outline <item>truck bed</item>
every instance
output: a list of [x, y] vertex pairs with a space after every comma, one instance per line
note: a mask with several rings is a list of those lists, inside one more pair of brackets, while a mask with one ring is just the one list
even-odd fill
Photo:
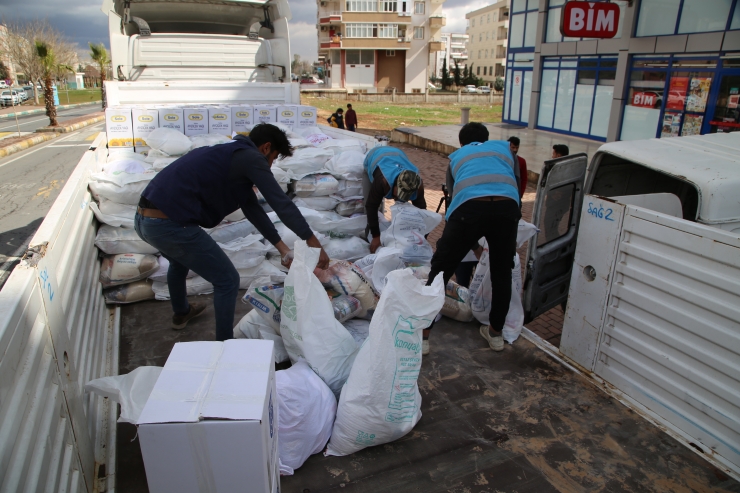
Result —
[[[347, 457], [312, 456], [292, 477], [282, 477], [281, 492], [302, 493], [332, 490], [373, 492], [396, 491], [513, 491], [519, 492], [626, 491], [682, 492], [725, 491], [740, 492], [740, 484], [608, 394], [543, 349], [547, 345], [521, 338], [500, 353], [493, 353], [478, 333], [477, 323], [462, 323], [444, 318], [436, 325], [431, 339], [431, 355], [424, 358], [419, 383], [422, 400], [422, 419], [410, 434], [397, 442], [366, 449]], [[168, 302], [150, 301], [122, 307], [119, 373], [126, 373], [142, 365], [163, 365], [175, 341], [211, 340], [216, 336], [210, 295], [195, 298], [208, 303], [209, 309], [181, 333], [168, 328], [172, 310]], [[116, 487], [121, 492], [147, 492], [146, 477], [134, 426], [118, 424]], [[441, 156], [402, 145], [408, 156], [420, 169], [426, 183], [441, 183], [439, 168], [445, 163]], [[430, 190], [427, 207], [436, 208], [440, 193]], [[238, 302], [235, 320], [247, 313], [248, 306]], [[433, 246], [441, 233], [441, 227], [429, 236]], [[523, 209], [527, 221], [531, 208], [526, 200]]]

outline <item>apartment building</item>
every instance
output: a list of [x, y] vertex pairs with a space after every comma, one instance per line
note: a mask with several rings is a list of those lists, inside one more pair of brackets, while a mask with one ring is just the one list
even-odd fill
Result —
[[506, 58], [508, 41], [509, 17], [509, 0], [503, 0], [466, 14], [467, 24], [466, 32], [469, 36], [467, 47], [469, 65], [473, 67], [474, 74], [491, 86], [497, 77], [505, 77]]
[[469, 38], [467, 34], [457, 33], [443, 33], [439, 36], [443, 49], [430, 54], [430, 66], [429, 75], [434, 74], [440, 79], [442, 75], [443, 62], [446, 61], [448, 70], [452, 70], [456, 61], [461, 69], [466, 65], [468, 57], [466, 46]]
[[325, 65], [327, 86], [333, 88], [344, 88], [351, 92], [383, 92], [395, 90], [399, 92], [426, 92], [430, 54], [444, 49], [439, 33], [447, 22], [442, 10], [443, 0], [340, 0], [328, 1], [318, 0], [318, 33], [319, 57]]
[[603, 141], [661, 138], [722, 132], [740, 131], [740, 1], [658, 0], [614, 0], [620, 11], [616, 36], [610, 39], [566, 38], [561, 34], [560, 27], [565, 0], [512, 0], [503, 118], [504, 122]]
[[9, 79], [16, 82], [17, 76], [13, 62], [8, 52], [8, 48], [6, 44], [9, 35], [7, 27], [4, 25], [0, 24], [0, 60], [8, 70], [10, 75]]

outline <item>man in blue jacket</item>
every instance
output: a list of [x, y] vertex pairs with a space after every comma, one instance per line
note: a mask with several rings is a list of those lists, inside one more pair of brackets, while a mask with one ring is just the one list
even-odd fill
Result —
[[371, 233], [370, 252], [374, 253], [380, 246], [380, 235], [378, 213], [384, 198], [393, 199], [402, 202], [411, 201], [414, 206], [421, 209], [426, 209], [423, 184], [417, 167], [413, 165], [404, 152], [400, 149], [388, 146], [374, 148], [368, 152], [364, 160], [363, 193], [368, 224], [366, 232]]
[[[450, 165], [447, 171], [447, 187], [451, 194], [451, 201], [446, 213], [446, 224], [432, 259], [428, 285], [439, 272], [443, 272], [444, 282], [448, 282], [458, 265], [471, 249], [479, 250], [478, 240], [484, 236], [488, 242], [493, 296], [490, 309], [488, 326], [481, 326], [480, 333], [494, 351], [503, 351], [504, 344], [502, 333], [509, 306], [511, 294], [511, 273], [514, 263], [518, 222], [521, 217], [518, 181], [518, 165], [507, 141], [488, 141], [489, 133], [484, 124], [472, 122], [465, 125], [459, 133], [460, 149], [450, 154]], [[424, 331], [422, 354], [429, 353], [429, 329]]]
[[[282, 190], [269, 169], [277, 156], [291, 156], [293, 149], [284, 132], [274, 125], [262, 124], [254, 127], [249, 137], [239, 136], [231, 143], [195, 149], [166, 167], [151, 181], [142, 194], [135, 218], [135, 229], [142, 239], [159, 250], [170, 263], [167, 278], [173, 312], [172, 329], [183, 329], [191, 319], [200, 314], [206, 308], [204, 303], [187, 303], [186, 274], [191, 270], [213, 284], [216, 325], [216, 340], [222, 341], [233, 338], [235, 304], [240, 282], [240, 276], [231, 261], [217, 244], [202, 228], [214, 228], [228, 215], [240, 208], [246, 217], [281, 254], [285, 265], [291, 263], [287, 255], [290, 251], [261, 206], [253, 189], [256, 186], [283, 223], [313, 248], [322, 247], [298, 209]], [[318, 266], [323, 269], [328, 266], [329, 258], [322, 248]]]

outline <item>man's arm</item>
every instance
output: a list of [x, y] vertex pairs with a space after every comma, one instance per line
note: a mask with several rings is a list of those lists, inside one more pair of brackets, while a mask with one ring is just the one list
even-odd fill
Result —
[[451, 172], [451, 166], [449, 165], [447, 166], [446, 177], [446, 184], [450, 198], [451, 201], [453, 194], [454, 196], [454, 179]]
[[259, 204], [258, 200], [254, 191], [250, 190], [240, 198], [240, 206], [245, 216], [270, 243], [274, 245], [281, 241], [281, 239], [276, 229], [264, 210]]
[[528, 180], [526, 160], [518, 156], [518, 161], [520, 173], [520, 198], [522, 198], [525, 192], [527, 186]]
[[425, 198], [423, 181], [419, 187], [417, 191], [417, 198], [412, 201], [412, 205], [420, 209], [427, 209], [427, 204]]
[[368, 225], [371, 233], [374, 238], [379, 238], [380, 234], [379, 226], [378, 211], [386, 193], [383, 186], [383, 179], [376, 176], [369, 190], [368, 197], [365, 198], [365, 206]]

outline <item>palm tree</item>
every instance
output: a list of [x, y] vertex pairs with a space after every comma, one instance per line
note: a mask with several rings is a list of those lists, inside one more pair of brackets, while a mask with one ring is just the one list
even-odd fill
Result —
[[44, 82], [44, 95], [46, 110], [46, 114], [50, 120], [50, 126], [54, 127], [58, 126], [56, 108], [54, 105], [52, 81], [52, 75], [57, 68], [54, 51], [46, 42], [36, 40], [35, 45], [36, 53], [40, 60], [43, 71], [42, 77]]
[[106, 109], [106, 98], [104, 82], [105, 80], [107, 69], [111, 62], [110, 58], [104, 44], [102, 43], [98, 44], [88, 43], [91, 51], [90, 54], [91, 59], [97, 64], [100, 72], [101, 80], [102, 108]]

